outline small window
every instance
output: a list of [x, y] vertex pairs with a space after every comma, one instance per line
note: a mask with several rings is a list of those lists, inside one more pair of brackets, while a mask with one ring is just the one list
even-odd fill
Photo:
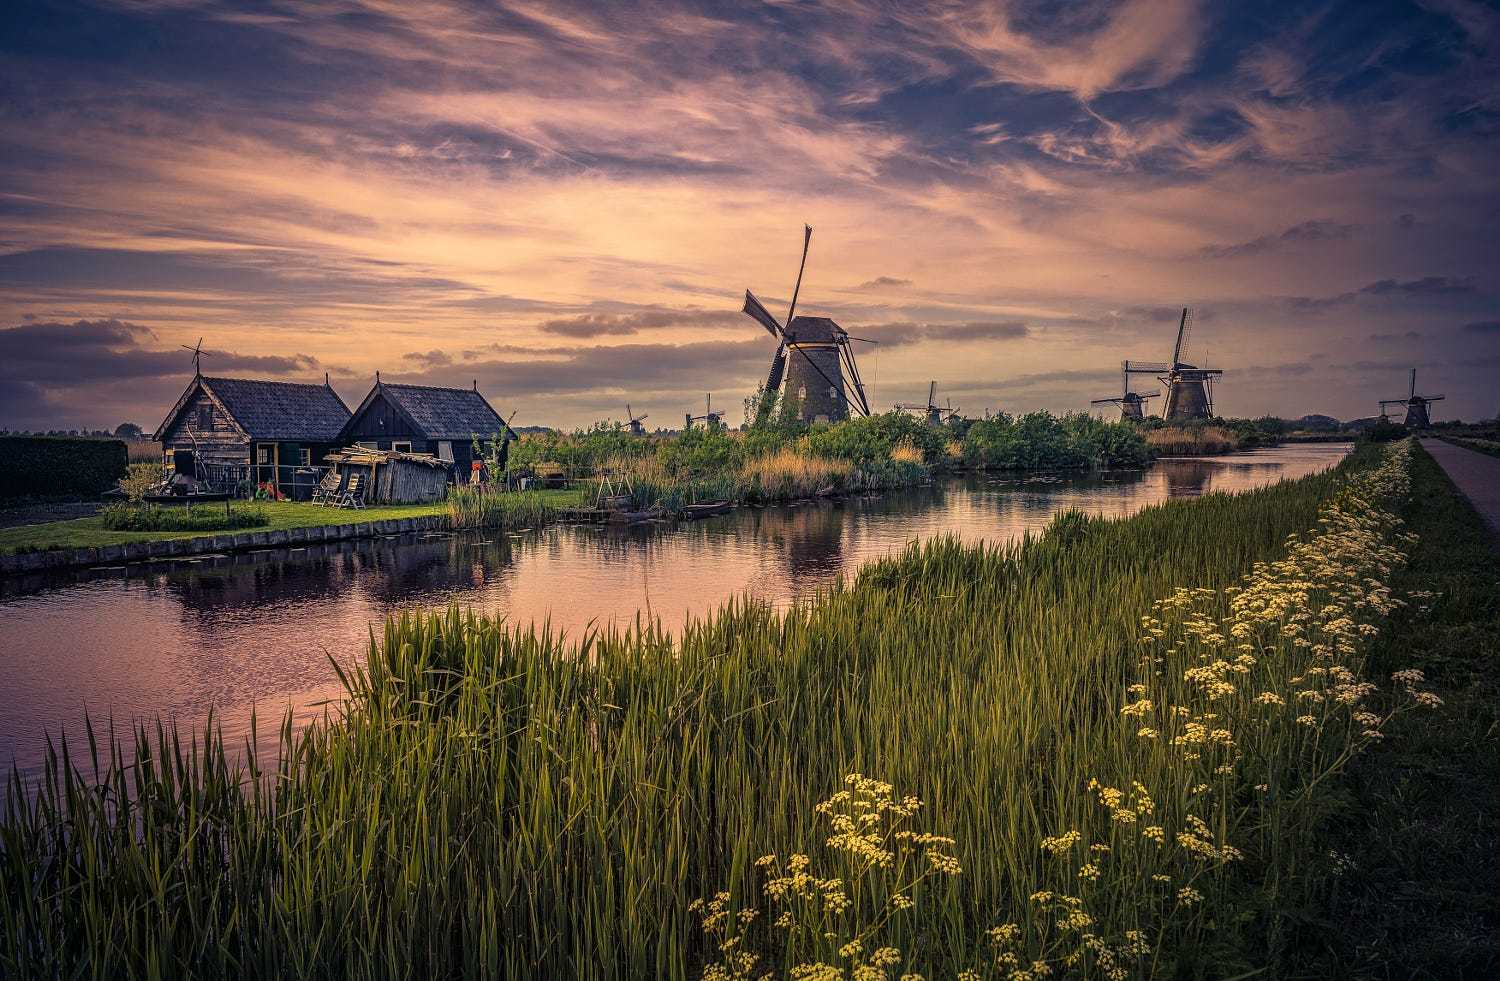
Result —
[[257, 448], [257, 463], [260, 465], [271, 465], [271, 447], [266, 445], [259, 445]]
[[392, 442], [392, 450], [396, 452], [410, 453], [412, 450], [412, 444], [408, 441], [404, 441], [400, 442]]
[[357, 441], [355, 445], [368, 449], [378, 449], [378, 442], [367, 440], [365, 441]]
[[309, 467], [311, 464], [311, 452], [309, 448], [301, 448], [299, 451], [299, 465], [303, 467]]
[[201, 430], [209, 430], [213, 428], [214, 422], [213, 406], [210, 404], [200, 404], [197, 408], [197, 419], [196, 426]]

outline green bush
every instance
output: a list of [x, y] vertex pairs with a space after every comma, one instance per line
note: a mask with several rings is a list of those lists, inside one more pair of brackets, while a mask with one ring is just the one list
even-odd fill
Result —
[[194, 505], [144, 506], [122, 503], [106, 506], [100, 513], [102, 525], [106, 530], [152, 532], [175, 531], [212, 531], [235, 530], [267, 526], [270, 522], [269, 515], [262, 507], [236, 507], [229, 511], [217, 505]]
[[908, 443], [921, 451], [925, 462], [930, 464], [941, 460], [951, 435], [946, 427], [930, 427], [922, 420], [904, 412], [892, 411], [883, 414], [854, 418], [832, 425], [815, 427], [806, 438], [808, 447], [815, 454], [833, 458], [849, 460], [862, 465], [890, 459], [892, 451], [899, 445]]
[[1003, 413], [986, 420], [976, 421], [970, 425], [964, 447], [965, 460], [973, 466], [1000, 469], [1064, 469], [1141, 466], [1149, 459], [1149, 449], [1138, 428], [1128, 423], [1103, 421], [1083, 412], [1058, 417], [1045, 410], [1014, 417]]
[[95, 497], [111, 489], [127, 473], [128, 453], [124, 441], [113, 439], [54, 437], [4, 436], [0, 438], [0, 500], [35, 497]]

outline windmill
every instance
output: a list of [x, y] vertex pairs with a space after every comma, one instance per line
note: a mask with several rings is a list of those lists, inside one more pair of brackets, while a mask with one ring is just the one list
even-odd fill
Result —
[[703, 422], [706, 428], [711, 431], [723, 427], [722, 412], [715, 412], [711, 406], [711, 393], [706, 393], [706, 408], [704, 414], [696, 416], [690, 413], [685, 414], [685, 429], [692, 429], [695, 422]]
[[747, 289], [743, 311], [763, 326], [778, 342], [763, 391], [762, 413], [769, 409], [770, 395], [783, 391], [798, 399], [800, 419], [807, 422], [838, 421], [848, 418], [851, 407], [861, 415], [870, 415], [869, 406], [850, 342], [877, 343], [851, 336], [833, 320], [823, 317], [795, 317], [795, 307], [806, 262], [812, 231], [811, 226], [805, 226], [803, 255], [792, 296], [785, 328]]
[[1416, 369], [1412, 368], [1410, 374], [1410, 383], [1409, 394], [1405, 399], [1380, 400], [1381, 417], [1386, 417], [1386, 406], [1392, 404], [1405, 404], [1407, 408], [1405, 424], [1408, 429], [1427, 429], [1431, 424], [1427, 407], [1429, 403], [1444, 399], [1444, 395], [1430, 396], [1418, 396], [1415, 390]]
[[1091, 405], [1098, 405], [1114, 403], [1119, 404], [1121, 411], [1121, 421], [1140, 421], [1144, 419], [1145, 401], [1151, 398], [1159, 397], [1159, 392], [1144, 394], [1130, 391], [1130, 362], [1125, 360], [1122, 364], [1122, 395], [1118, 397], [1091, 400]]
[[1130, 374], [1149, 374], [1157, 376], [1166, 389], [1166, 399], [1162, 418], [1171, 421], [1213, 418], [1212, 384], [1213, 378], [1223, 373], [1223, 369], [1200, 368], [1182, 360], [1193, 323], [1191, 309], [1183, 308], [1171, 363], [1124, 362], [1123, 371], [1127, 379]]
[[642, 423], [648, 416], [648, 414], [643, 414], [638, 417], [634, 415], [629, 404], [627, 402], [627, 411], [628, 427], [629, 431], [632, 436], [646, 436], [646, 431]]
[[936, 388], [936, 381], [931, 381], [929, 387], [929, 393], [925, 404], [911, 403], [896, 403], [894, 408], [901, 411], [911, 411], [924, 414], [928, 424], [932, 426], [941, 426], [945, 422], [957, 418], [958, 412], [951, 405], [951, 398], [947, 400], [947, 405], [940, 405], [935, 402]]
[[179, 345], [182, 349], [192, 352], [195, 371], [195, 377], [201, 376], [201, 358], [203, 354], [202, 349], [203, 338], [201, 337], [195, 346]]

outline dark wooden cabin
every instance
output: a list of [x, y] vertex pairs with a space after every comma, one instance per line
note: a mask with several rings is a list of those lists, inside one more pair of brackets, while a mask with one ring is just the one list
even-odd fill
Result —
[[196, 375], [152, 437], [163, 444], [166, 465], [177, 474], [188, 474], [212, 490], [232, 490], [242, 480], [271, 485], [283, 494], [298, 499], [307, 497], [320, 478], [316, 470], [327, 452], [339, 445], [340, 432], [351, 417], [349, 409], [329, 385], [208, 377]]
[[517, 436], [477, 390], [385, 383], [377, 376], [375, 385], [349, 418], [341, 437], [343, 443], [374, 449], [430, 455], [450, 464], [453, 480], [468, 483], [475, 458], [471, 447], [476, 436], [484, 449], [492, 437], [500, 436], [507, 443]]

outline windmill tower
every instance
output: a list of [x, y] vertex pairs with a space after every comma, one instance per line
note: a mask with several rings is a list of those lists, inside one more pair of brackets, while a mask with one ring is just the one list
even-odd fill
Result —
[[1190, 308], [1183, 308], [1171, 363], [1125, 362], [1123, 367], [1127, 379], [1130, 374], [1155, 374], [1166, 389], [1166, 399], [1162, 417], [1170, 422], [1213, 418], [1212, 382], [1214, 378], [1223, 373], [1223, 369], [1200, 368], [1183, 360], [1192, 325], [1192, 314]]
[[1130, 388], [1130, 361], [1122, 361], [1122, 395], [1118, 397], [1091, 400], [1091, 405], [1098, 405], [1114, 403], [1119, 404], [1121, 411], [1121, 421], [1128, 422], [1144, 421], [1145, 415], [1144, 411], [1146, 401], [1159, 396], [1159, 392], [1144, 394], [1132, 392]]
[[638, 417], [634, 415], [629, 404], [627, 402], [627, 408], [628, 430], [632, 436], [646, 436], [646, 431], [642, 423], [648, 416], [648, 414], [643, 414]]
[[1446, 398], [1442, 395], [1432, 396], [1418, 396], [1415, 390], [1416, 368], [1411, 368], [1409, 394], [1405, 399], [1380, 400], [1382, 418], [1386, 415], [1386, 406], [1392, 404], [1404, 404], [1407, 410], [1405, 424], [1408, 429], [1425, 429], [1431, 425], [1427, 404]]
[[946, 406], [937, 404], [935, 400], [936, 388], [936, 380], [930, 382], [927, 400], [925, 404], [912, 403], [896, 403], [893, 408], [902, 411], [910, 411], [924, 414], [928, 425], [936, 427], [958, 417], [958, 411], [951, 406], [951, 398], [947, 402]]
[[800, 418], [806, 422], [834, 422], [847, 419], [851, 410], [869, 416], [869, 406], [850, 343], [854, 341], [874, 342], [852, 337], [830, 318], [795, 316], [795, 307], [812, 235], [812, 226], [805, 226], [802, 260], [792, 296], [785, 328], [747, 289], [743, 311], [763, 326], [778, 342], [763, 391], [764, 396], [782, 392], [798, 400]]
[[709, 431], [723, 428], [722, 412], [715, 412], [711, 406], [711, 393], [706, 393], [706, 406], [705, 413], [701, 415], [685, 414], [685, 429], [692, 429], [695, 422], [702, 422]]

